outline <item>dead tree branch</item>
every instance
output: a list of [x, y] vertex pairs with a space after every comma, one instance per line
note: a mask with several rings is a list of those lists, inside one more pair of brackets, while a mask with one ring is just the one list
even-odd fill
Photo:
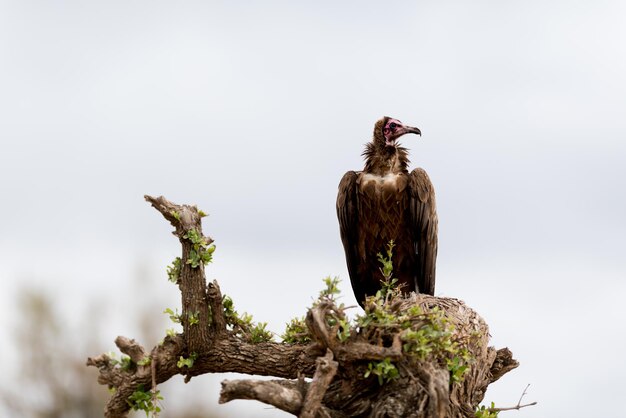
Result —
[[518, 401], [517, 405], [516, 405], [512, 407], [502, 407], [486, 408], [491, 412], [498, 412], [512, 410], [519, 410], [526, 407], [537, 405], [537, 401], [526, 404], [521, 404], [523, 398], [527, 393], [527, 389], [529, 388], [530, 384], [528, 384], [524, 390]]
[[329, 349], [324, 357], [318, 357], [316, 361], [316, 371], [312, 381], [308, 388], [304, 402], [299, 415], [300, 418], [314, 418], [321, 407], [323, 398], [329, 386], [337, 371], [338, 363], [333, 360], [333, 353]]
[[[308, 310], [304, 327], [307, 339], [299, 343], [279, 343], [258, 338], [259, 329], [232, 311], [231, 301], [222, 295], [217, 282], [206, 283], [204, 265], [211, 260], [213, 239], [203, 235], [201, 224], [203, 213], [194, 206], [175, 204], [162, 197], [145, 196], [146, 200], [174, 226], [173, 234], [179, 239], [182, 249], [175, 278], [181, 292], [182, 312], [180, 319], [183, 329], [181, 334], [166, 337], [162, 343], [148, 350], [132, 339], [119, 336], [115, 342], [121, 352], [129, 356], [130, 362], [124, 367], [106, 354], [87, 359], [87, 365], [99, 368], [98, 382], [116, 389], [104, 410], [105, 418], [126, 417], [132, 405], [129, 400], [136, 391], [151, 389], [156, 399], [156, 386], [180, 373], [187, 378], [208, 373], [233, 372], [281, 378], [269, 381], [237, 380], [223, 382], [220, 403], [238, 399], [255, 399], [304, 418], [366, 416], [417, 417], [472, 417], [488, 386], [518, 365], [508, 349], [496, 350], [488, 346], [489, 332], [484, 320], [460, 300], [415, 294], [405, 299], [393, 296], [367, 302], [365, 315], [355, 324], [350, 324], [344, 313], [345, 307], [337, 305], [331, 293], [322, 297]], [[313, 378], [308, 383], [303, 377]]]
[[297, 415], [302, 408], [303, 398], [302, 394], [297, 388], [295, 382], [282, 380], [278, 381], [238, 380], [222, 381], [222, 389], [220, 394], [219, 403], [225, 403], [237, 399], [242, 399], [257, 400], [268, 404], [290, 413]]

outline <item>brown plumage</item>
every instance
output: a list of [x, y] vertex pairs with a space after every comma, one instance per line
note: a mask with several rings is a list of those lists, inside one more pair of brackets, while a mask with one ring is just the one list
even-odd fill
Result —
[[337, 213], [352, 287], [357, 300], [362, 307], [366, 295], [375, 295], [383, 278], [377, 258], [378, 253], [384, 253], [389, 240], [395, 241], [393, 260], [394, 274], [405, 293], [412, 291], [433, 295], [435, 283], [435, 266], [437, 251], [437, 219], [434, 190], [429, 178], [423, 169], [418, 168], [409, 173], [407, 168], [409, 163], [407, 149], [397, 145], [396, 140], [403, 135], [409, 133], [422, 134], [418, 129], [407, 126], [395, 119], [385, 117], [375, 123], [373, 138], [364, 151], [365, 166], [362, 172], [348, 171], [340, 181], [337, 202]]

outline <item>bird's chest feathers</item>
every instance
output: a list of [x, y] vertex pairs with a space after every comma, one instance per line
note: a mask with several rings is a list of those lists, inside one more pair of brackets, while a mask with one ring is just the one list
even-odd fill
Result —
[[367, 173], [363, 173], [359, 180], [359, 190], [363, 198], [388, 204], [399, 204], [404, 197], [404, 192], [406, 188], [408, 180], [407, 175], [403, 173], [394, 173], [390, 172], [382, 175]]

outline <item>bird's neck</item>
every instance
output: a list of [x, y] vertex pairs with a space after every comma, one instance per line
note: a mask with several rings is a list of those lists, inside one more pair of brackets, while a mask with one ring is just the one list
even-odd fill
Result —
[[365, 158], [365, 166], [363, 171], [366, 173], [383, 176], [390, 173], [395, 174], [404, 173], [408, 173], [408, 153], [406, 149], [397, 145], [392, 147], [386, 146], [378, 146], [373, 143], [368, 143], [363, 154]]

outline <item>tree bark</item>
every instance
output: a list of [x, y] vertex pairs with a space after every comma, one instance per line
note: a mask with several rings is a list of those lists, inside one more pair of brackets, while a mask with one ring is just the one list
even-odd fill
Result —
[[[343, 307], [336, 305], [332, 297], [322, 298], [308, 310], [306, 324], [311, 341], [303, 344], [276, 343], [271, 341], [255, 343], [244, 326], [226, 316], [223, 298], [217, 282], [206, 284], [203, 265], [194, 267], [189, 263], [191, 250], [198, 251], [189, 237], [189, 230], [196, 230], [205, 249], [213, 240], [202, 235], [201, 214], [195, 206], [177, 205], [164, 198], [145, 197], [173, 226], [182, 246], [181, 268], [178, 283], [181, 291], [183, 332], [173, 337], [166, 337], [161, 344], [148, 351], [132, 339], [118, 337], [115, 342], [119, 349], [131, 358], [131, 367], [122, 368], [105, 353], [87, 360], [87, 365], [99, 368], [98, 382], [116, 389], [104, 410], [105, 417], [126, 417], [131, 407], [127, 399], [140, 387], [150, 388], [180, 373], [187, 378], [208, 373], [232, 372], [277, 377], [281, 380], [236, 380], [223, 382], [220, 403], [241, 399], [255, 399], [301, 417], [472, 417], [488, 386], [519, 365], [507, 348], [498, 350], [488, 345], [489, 333], [488, 326], [478, 314], [458, 299], [413, 294], [403, 300], [393, 300], [389, 312], [400, 314], [419, 307], [420, 312], [443, 311], [446, 319], [453, 327], [454, 349], [465, 348], [471, 361], [461, 381], [453, 382], [451, 372], [441, 361], [411, 356], [406, 347], [407, 332], [420, 327], [419, 323], [412, 328], [389, 330], [380, 325], [373, 332], [365, 325], [351, 325], [349, 336], [341, 338], [339, 321], [343, 318]], [[374, 375], [365, 376], [370, 368], [379, 362], [387, 362], [397, 368], [397, 375], [380, 384]], [[195, 360], [192, 367], [178, 367], [178, 359], [193, 356]], [[150, 364], [140, 366], [146, 358], [150, 358]]]

